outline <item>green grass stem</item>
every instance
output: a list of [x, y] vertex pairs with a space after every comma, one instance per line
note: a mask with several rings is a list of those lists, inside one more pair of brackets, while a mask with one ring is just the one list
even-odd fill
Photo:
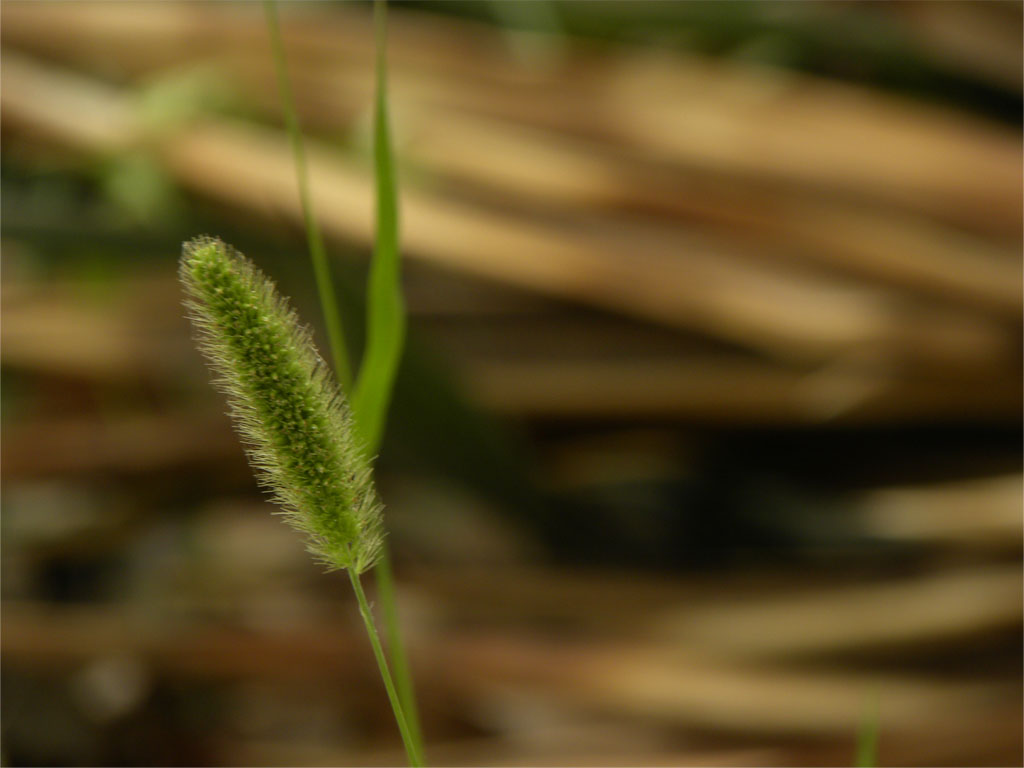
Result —
[[360, 613], [363, 619], [393, 712], [400, 731], [410, 765], [416, 768], [423, 766], [423, 759], [411, 731], [398, 696], [376, 628], [372, 614], [359, 577], [354, 571], [348, 570], [349, 575], [359, 606]]
[[400, 629], [401, 625], [398, 613], [390, 551], [385, 539], [380, 549], [379, 558], [374, 567], [378, 598], [382, 608], [383, 621], [399, 696], [413, 740], [417, 747], [420, 755], [424, 760], [425, 751], [413, 678]]
[[880, 723], [880, 712], [879, 695], [876, 693], [871, 696], [865, 709], [865, 713], [858, 734], [855, 765], [859, 768], [873, 768], [878, 765], [878, 754]]
[[300, 202], [317, 289], [328, 337], [334, 368], [339, 385], [344, 392], [352, 392], [352, 375], [342, 323], [334, 291], [322, 236], [315, 217], [309, 185], [303, 137], [289, 79], [287, 64], [275, 0], [264, 0], [264, 7], [271, 43], [285, 122], [289, 136], [295, 168]]

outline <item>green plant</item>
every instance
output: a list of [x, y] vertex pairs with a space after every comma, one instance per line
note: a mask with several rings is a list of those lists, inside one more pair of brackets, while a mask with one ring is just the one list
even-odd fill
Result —
[[[395, 380], [404, 345], [406, 320], [400, 284], [397, 192], [389, 128], [386, 49], [386, 0], [375, 0], [376, 87], [374, 111], [374, 165], [376, 184], [377, 233], [368, 286], [367, 317], [367, 343], [357, 382], [353, 385], [342, 323], [328, 269], [322, 237], [313, 210], [307, 172], [303, 138], [291, 88], [275, 0], [263, 0], [287, 130], [289, 134], [310, 255], [337, 376], [343, 391], [351, 394], [355, 424], [364, 450], [372, 457], [380, 446]], [[418, 754], [424, 751], [412, 676], [400, 628], [389, 549], [384, 542], [376, 568], [377, 588], [398, 692]]]
[[232, 417], [247, 447], [247, 453], [263, 484], [271, 490], [289, 522], [307, 537], [309, 551], [330, 568], [347, 570], [411, 765], [422, 765], [422, 759], [403, 712], [359, 576], [379, 559], [382, 541], [381, 507], [372, 482], [370, 466], [355, 437], [347, 404], [314, 348], [311, 337], [271, 282], [241, 255], [217, 239], [202, 237], [185, 244], [179, 271], [193, 323], [198, 332], [199, 343], [230, 402]]
[[871, 768], [878, 765], [878, 750], [880, 727], [880, 715], [879, 696], [876, 692], [871, 697], [865, 709], [864, 717], [861, 723], [857, 739], [856, 756], [855, 765], [859, 768]]
[[[308, 536], [310, 552], [331, 567], [347, 569], [411, 765], [423, 765], [423, 747], [411, 675], [400, 632], [388, 549], [382, 535], [381, 510], [370, 479], [369, 458], [379, 447], [405, 337], [405, 312], [400, 285], [397, 197], [388, 123], [386, 76], [386, 5], [380, 0], [375, 4], [377, 93], [375, 98], [374, 155], [377, 184], [377, 239], [368, 287], [366, 352], [358, 379], [353, 386], [345, 339], [323, 242], [312, 206], [303, 140], [289, 80], [276, 3], [266, 0], [264, 4], [287, 129], [289, 133], [308, 245], [338, 382], [335, 386], [313, 348], [311, 337], [272, 286], [249, 262], [220, 241], [202, 237], [185, 245], [181, 269], [193, 320], [200, 330], [201, 344], [230, 399], [238, 428], [249, 445], [249, 457], [293, 524]], [[374, 564], [392, 658], [391, 666], [380, 643], [359, 575]], [[345, 392], [352, 393], [353, 415], [344, 402]]]

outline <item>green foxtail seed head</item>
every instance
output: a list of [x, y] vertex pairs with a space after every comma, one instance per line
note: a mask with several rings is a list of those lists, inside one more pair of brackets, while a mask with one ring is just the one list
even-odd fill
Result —
[[295, 313], [277, 292], [274, 284], [240, 254], [216, 238], [200, 237], [184, 244], [179, 274], [188, 296], [186, 303], [203, 352], [219, 378], [215, 384], [229, 396], [232, 418], [247, 447], [247, 453], [264, 486], [271, 490], [289, 522], [308, 537], [308, 551], [330, 567], [361, 573], [373, 565], [379, 556], [383, 533], [381, 509], [372, 481], [370, 466], [353, 440], [353, 427], [347, 404], [315, 349], [309, 331], [301, 326]]

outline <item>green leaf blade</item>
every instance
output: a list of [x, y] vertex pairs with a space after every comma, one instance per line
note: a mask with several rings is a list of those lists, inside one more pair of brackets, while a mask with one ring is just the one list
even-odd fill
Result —
[[377, 42], [377, 88], [375, 102], [374, 137], [374, 159], [376, 183], [376, 243], [368, 283], [367, 320], [367, 345], [353, 395], [353, 410], [366, 449], [371, 455], [378, 450], [385, 429], [387, 412], [405, 342], [406, 314], [401, 287], [401, 270], [399, 246], [399, 211], [394, 159], [390, 134], [386, 71], [386, 20], [384, 3], [378, 2], [375, 9]]

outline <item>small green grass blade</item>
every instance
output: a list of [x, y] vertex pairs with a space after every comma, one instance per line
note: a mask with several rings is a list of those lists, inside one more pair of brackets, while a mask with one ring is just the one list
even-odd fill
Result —
[[878, 765], [878, 750], [880, 726], [879, 698], [878, 694], [873, 694], [868, 702], [858, 734], [855, 766], [859, 768], [873, 768]]
[[378, 0], [375, 5], [377, 84], [374, 121], [374, 154], [377, 220], [375, 249], [368, 282], [367, 311], [367, 344], [353, 395], [353, 408], [367, 452], [376, 453], [383, 436], [389, 403], [405, 340], [406, 317], [401, 288], [398, 232], [399, 220], [394, 163], [390, 137], [386, 72], [386, 3]]

